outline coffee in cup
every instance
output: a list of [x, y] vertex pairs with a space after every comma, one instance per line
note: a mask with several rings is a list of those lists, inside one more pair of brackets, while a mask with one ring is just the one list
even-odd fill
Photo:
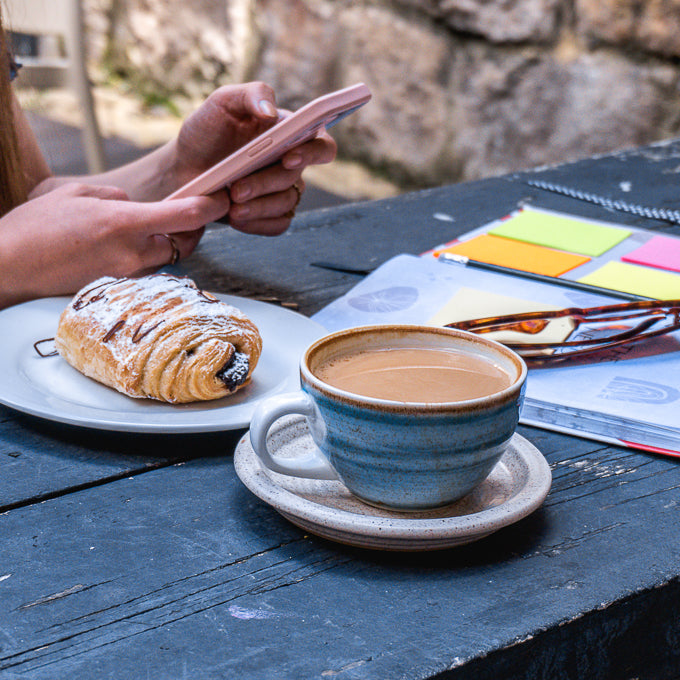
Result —
[[[447, 504], [464, 496], [485, 479], [504, 452], [517, 426], [527, 372], [523, 359], [501, 344], [464, 331], [428, 326], [388, 325], [355, 328], [333, 333], [310, 345], [300, 363], [301, 391], [271, 398], [259, 403], [251, 423], [251, 440], [254, 450], [266, 467], [281, 474], [322, 479], [340, 479], [351, 492], [368, 503], [401, 510], [420, 510]], [[267, 447], [267, 432], [279, 417], [295, 413], [305, 415], [317, 450], [311, 455], [283, 459], [271, 455]]]
[[366, 349], [338, 356], [316, 367], [314, 373], [319, 379], [330, 386], [362, 396], [395, 401], [430, 403], [452, 402], [478, 398], [501, 391], [511, 385], [511, 376], [494, 362], [456, 349], [415, 347]]

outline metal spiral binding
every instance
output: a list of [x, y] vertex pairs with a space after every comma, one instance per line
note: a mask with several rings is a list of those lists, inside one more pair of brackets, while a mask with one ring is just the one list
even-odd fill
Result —
[[608, 208], [648, 218], [680, 224], [680, 211], [676, 210], [667, 210], [663, 208], [652, 208], [635, 204], [630, 204], [619, 200], [615, 200], [588, 193], [580, 190], [562, 186], [540, 180], [527, 180], [528, 184], [537, 188], [568, 196], [580, 200], [592, 203]]

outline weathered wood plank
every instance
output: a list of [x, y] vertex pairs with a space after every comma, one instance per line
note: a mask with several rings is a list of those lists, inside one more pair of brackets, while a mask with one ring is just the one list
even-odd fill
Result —
[[[351, 549], [304, 534], [250, 494], [236, 478], [230, 456], [216, 456], [173, 465], [62, 496], [0, 516], [3, 546], [0, 668], [10, 677], [53, 678], [167, 677], [168, 668], [192, 677], [352, 677], [465, 677], [466, 665], [502, 648], [521, 655], [524, 644], [532, 648], [532, 669], [542, 669], [541, 677], [606, 678], [615, 661], [605, 653], [606, 641], [644, 633], [641, 604], [617, 609], [615, 603], [663, 588], [676, 580], [680, 554], [677, 494], [680, 468], [672, 461], [522, 427], [522, 434], [544, 449], [554, 472], [554, 486], [544, 507], [528, 519], [476, 544], [440, 553], [401, 555]], [[563, 637], [573, 646], [573, 668], [550, 645]], [[593, 640], [606, 631], [602, 654], [593, 656]], [[671, 620], [663, 620], [666, 633], [680, 634]], [[649, 649], [647, 662], [653, 670], [656, 651]]]
[[111, 432], [68, 426], [17, 413], [5, 407], [0, 407], [0, 512], [47, 499], [64, 493], [150, 470], [207, 453], [224, 453], [225, 446], [233, 448], [233, 434], [226, 433], [160, 436]]
[[[501, 678], [668, 678], [677, 666], [680, 633], [678, 493], [680, 467], [676, 461], [526, 427], [520, 429], [549, 459], [555, 480], [545, 505], [529, 518], [473, 545], [439, 553], [404, 555], [357, 550], [308, 536], [251, 495], [235, 477], [231, 457], [239, 433], [175, 437], [96, 432], [52, 424], [0, 408], [0, 535], [3, 543], [0, 576], [0, 677], [43, 678], [199, 677], [204, 678]], [[409, 194], [396, 199], [303, 213], [286, 235], [272, 240], [211, 227], [195, 254], [176, 269], [214, 291], [294, 302], [302, 313], [312, 314], [353, 285], [358, 278], [310, 266], [322, 259], [369, 269], [401, 252], [419, 253], [515, 208], [521, 202], [652, 228], [663, 226], [527, 186], [525, 172], [515, 176]], [[671, 203], [677, 194], [671, 171], [678, 149], [582, 162], [536, 174], [583, 182], [589, 191], [621, 184], [618, 162], [626, 162], [625, 175], [654, 187], [634, 196]]]

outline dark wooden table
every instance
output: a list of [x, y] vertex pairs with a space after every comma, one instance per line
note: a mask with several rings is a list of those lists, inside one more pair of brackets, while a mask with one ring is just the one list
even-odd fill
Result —
[[[553, 471], [553, 487], [543, 507], [527, 518], [479, 542], [446, 551], [402, 554], [350, 548], [305, 534], [251, 494], [234, 474], [233, 451], [243, 431], [179, 436], [112, 433], [59, 425], [0, 407], [0, 678], [100, 678], [278, 678], [359, 679], [680, 678], [680, 461], [525, 427], [519, 432], [543, 452]], [[195, 255], [176, 269], [209, 289], [242, 296], [275, 297], [309, 316], [353, 285], [358, 277], [309, 266], [315, 260], [336, 260], [370, 268], [398, 253], [417, 253], [510, 211], [521, 202], [678, 234], [678, 226], [617, 212], [530, 186], [538, 178], [633, 203], [672, 207], [678, 205], [679, 142], [541, 170], [404, 195], [397, 198], [302, 213], [286, 235], [273, 239], [244, 236], [222, 228], [210, 228]], [[436, 219], [438, 213], [448, 214], [454, 221]]]

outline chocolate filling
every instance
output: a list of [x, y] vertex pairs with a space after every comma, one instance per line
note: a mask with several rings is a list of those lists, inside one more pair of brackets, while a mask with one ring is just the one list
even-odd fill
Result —
[[222, 380], [230, 391], [234, 390], [245, 382], [248, 376], [249, 368], [249, 359], [247, 355], [241, 352], [235, 351], [230, 359], [215, 376], [219, 379]]

